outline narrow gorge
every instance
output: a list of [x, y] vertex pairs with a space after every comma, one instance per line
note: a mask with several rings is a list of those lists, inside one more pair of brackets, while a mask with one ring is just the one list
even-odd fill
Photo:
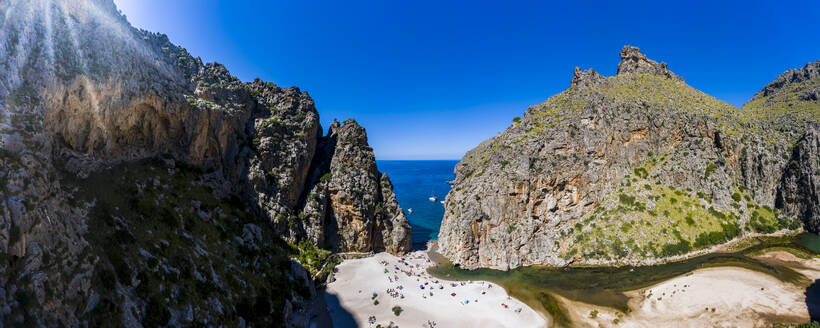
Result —
[[[72, 0], [0, 0], [0, 327], [426, 327], [817, 327], [820, 313], [820, 61], [809, 62], [819, 49], [805, 28], [816, 21], [795, 18], [791, 7], [773, 29], [769, 21], [778, 11], [755, 3], [742, 6], [765, 11], [728, 25], [717, 3], [685, 13], [697, 4], [654, 3], [650, 6], [535, 2], [505, 4], [397, 2], [287, 2]], [[602, 50], [628, 41], [677, 64], [655, 61], [631, 44], [604, 54]], [[585, 28], [565, 28], [578, 20], [567, 12], [584, 12]], [[573, 65], [611, 66], [611, 76]], [[695, 35], [702, 44], [668, 42]], [[774, 45], [748, 45], [750, 37], [772, 41]], [[546, 99], [521, 113], [516, 107]], [[554, 67], [567, 73], [556, 80]]]

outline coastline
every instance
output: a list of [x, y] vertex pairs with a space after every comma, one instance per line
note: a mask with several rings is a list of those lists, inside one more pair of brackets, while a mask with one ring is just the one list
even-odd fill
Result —
[[[503, 287], [494, 283], [482, 281], [453, 281], [432, 277], [426, 270], [435, 263], [428, 257], [427, 250], [410, 252], [399, 258], [386, 252], [363, 258], [345, 260], [338, 266], [332, 282], [326, 287], [325, 296], [334, 327], [387, 327], [392, 323], [401, 327], [455, 327], [459, 326], [482, 327], [547, 327], [550, 319], [532, 309], [523, 302], [509, 296]], [[394, 306], [402, 310], [397, 316], [394, 312]]]
[[[486, 327], [556, 327], [553, 317], [542, 304], [530, 304], [534, 301], [521, 294], [509, 299], [510, 291], [495, 282], [447, 280], [432, 276], [427, 270], [447, 261], [435, 251], [436, 243], [430, 241], [426, 250], [408, 253], [403, 258], [380, 252], [363, 258], [347, 259], [339, 265], [334, 281], [329, 284], [325, 292], [329, 312], [335, 327], [375, 327], [378, 323], [387, 328], [391, 322], [401, 327], [417, 327], [421, 324], [436, 322], [435, 327], [465, 326]], [[632, 290], [623, 290], [630, 312], [570, 299], [553, 292], [548, 292], [569, 322], [564, 325], [602, 327], [640, 327], [650, 325], [746, 327], [761, 327], [776, 322], [800, 323], [810, 321], [805, 286], [781, 280], [769, 274], [738, 266], [727, 266], [700, 268]], [[820, 278], [820, 258], [801, 258], [787, 251], [776, 249], [767, 251], [752, 257], [769, 265], [779, 265], [796, 271], [813, 281]], [[721, 246], [722, 252], [730, 252], [741, 242], [758, 236], [743, 238]], [[393, 306], [400, 306], [403, 312], [397, 316], [392, 311]], [[405, 297], [391, 297], [389, 292], [398, 292]], [[753, 243], [740, 249], [747, 250], [759, 245]], [[374, 324], [369, 323], [370, 316], [375, 316]], [[419, 289], [427, 281], [426, 289]], [[440, 283], [447, 288], [438, 289]], [[435, 296], [428, 296], [431, 290]], [[514, 312], [520, 307], [521, 313]]]

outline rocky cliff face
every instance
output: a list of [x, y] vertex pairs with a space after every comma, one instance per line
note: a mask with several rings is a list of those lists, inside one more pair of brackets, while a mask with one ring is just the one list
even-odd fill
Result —
[[[818, 102], [811, 97], [811, 84], [819, 82], [810, 68], [779, 78], [740, 110], [690, 87], [664, 64], [647, 59], [636, 47], [626, 46], [622, 51], [617, 76], [604, 77], [594, 71], [577, 69], [568, 89], [529, 109], [503, 132], [468, 152], [457, 166], [455, 184], [446, 199], [446, 209], [439, 238], [440, 251], [453, 262], [467, 268], [486, 267], [504, 269], [533, 264], [564, 265], [575, 262], [592, 264], [615, 263], [647, 264], [700, 251], [748, 233], [768, 233], [784, 229], [815, 229], [817, 196], [813, 186], [816, 161], [809, 126], [817, 126], [801, 108], [816, 108]], [[796, 108], [792, 112], [753, 105], [758, 102], [773, 107], [783, 101]]]
[[240, 82], [220, 64], [205, 64], [161, 35], [132, 28], [110, 0], [64, 1], [60, 0], [0, 1], [0, 12], [5, 17], [0, 34], [0, 54], [5, 60], [0, 69], [0, 282], [0, 321], [7, 325], [92, 326], [120, 323], [127, 326], [186, 325], [281, 325], [286, 320], [298, 326], [307, 324], [323, 307], [313, 307], [316, 280], [333, 267], [329, 251], [388, 251], [398, 253], [410, 249], [410, 228], [394, 197], [389, 179], [378, 172], [363, 129], [352, 121], [334, 126], [324, 138], [313, 99], [297, 88], [281, 88], [270, 82]]
[[772, 131], [770, 138], [776, 140], [791, 147], [782, 156], [786, 161], [776, 192], [775, 205], [789, 215], [801, 218], [807, 230], [814, 232], [820, 231], [818, 207], [820, 203], [816, 184], [818, 172], [817, 131], [820, 121], [820, 78], [820, 61], [806, 64], [803, 68], [793, 69], [783, 73], [754, 96], [741, 110], [746, 116], [754, 119], [766, 129]]

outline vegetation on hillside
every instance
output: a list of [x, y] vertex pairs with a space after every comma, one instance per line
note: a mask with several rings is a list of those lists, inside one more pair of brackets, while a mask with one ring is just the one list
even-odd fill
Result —
[[[83, 181], [67, 181], [69, 187], [79, 187], [75, 202], [94, 204], [89, 215], [88, 240], [91, 246], [89, 256], [97, 257], [92, 280], [93, 288], [100, 296], [100, 303], [83, 316], [94, 326], [117, 322], [126, 309], [121, 295], [123, 288], [133, 288], [128, 297], [139, 300], [143, 305], [142, 324], [150, 327], [166, 325], [172, 312], [193, 309], [192, 323], [207, 324], [196, 309], [206, 310], [211, 320], [228, 325], [239, 324], [239, 317], [256, 326], [282, 326], [285, 302], [295, 295], [306, 297], [311, 296], [304, 280], [290, 281], [290, 256], [296, 256], [311, 269], [327, 257], [326, 252], [304, 245], [290, 246], [271, 230], [269, 224], [247, 210], [245, 205], [236, 198], [219, 199], [201, 180], [202, 172], [179, 164], [169, 168], [156, 159], [135, 163], [123, 164], [96, 174]], [[220, 303], [221, 311], [213, 310]], [[212, 316], [221, 313], [217, 319]]]
[[783, 229], [800, 229], [799, 221], [779, 215], [777, 210], [755, 203], [750, 196], [739, 190], [733, 192], [731, 208], [725, 209], [716, 208], [711, 196], [701, 191], [677, 189], [663, 184], [649, 174], [655, 166], [669, 160], [663, 155], [645, 163], [623, 179], [618, 188], [591, 213], [581, 218], [570, 228], [562, 233], [563, 239], [559, 246], [564, 257], [568, 259], [579, 256], [589, 259], [610, 260], [623, 258], [640, 259], [668, 257], [680, 255], [727, 242], [747, 232], [770, 233]]

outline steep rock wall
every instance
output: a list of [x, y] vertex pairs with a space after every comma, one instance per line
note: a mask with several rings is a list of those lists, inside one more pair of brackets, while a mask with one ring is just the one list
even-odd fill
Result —
[[[46, 0], [16, 1], [0, 0], [4, 28], [0, 30], [0, 56], [7, 59], [0, 69], [0, 286], [0, 322], [6, 325], [75, 326], [113, 324], [136, 326], [211, 324], [269, 326], [304, 315], [296, 307], [310, 308], [316, 296], [312, 280], [319, 271], [329, 271], [327, 248], [337, 251], [388, 251], [399, 253], [409, 249], [409, 228], [387, 180], [375, 168], [372, 150], [365, 143], [352, 155], [338, 158], [319, 150], [322, 127], [312, 98], [297, 88], [281, 88], [271, 83], [238, 81], [221, 64], [205, 64], [161, 35], [133, 28], [110, 0]], [[345, 185], [349, 200], [329, 202], [322, 211], [332, 214], [347, 206], [355, 216], [340, 215], [340, 222], [365, 221], [364, 231], [346, 222], [341, 230], [314, 235], [300, 233], [307, 194], [317, 185], [311, 173], [322, 162], [339, 162], [339, 184], [354, 178], [357, 183]], [[290, 268], [303, 266], [312, 272], [309, 280], [302, 277]], [[340, 195], [342, 186], [334, 186], [327, 194]], [[288, 255], [294, 255], [302, 260], [291, 266]], [[377, 201], [390, 203], [377, 212]], [[355, 177], [343, 176], [348, 169]], [[345, 235], [363, 236], [348, 240]]]
[[805, 124], [785, 125], [779, 116], [769, 120], [758, 117], [753, 108], [737, 109], [690, 87], [664, 64], [650, 60], [635, 47], [627, 46], [621, 51], [617, 76], [605, 77], [591, 70], [576, 69], [568, 89], [527, 110], [523, 118], [516, 118], [508, 129], [467, 153], [455, 169], [456, 179], [446, 199], [446, 208], [439, 239], [440, 252], [461, 267], [506, 269], [532, 264], [565, 265], [575, 262], [591, 264], [625, 263], [651, 264], [697, 252], [748, 233], [800, 228], [797, 211], [775, 203], [793, 142]]

